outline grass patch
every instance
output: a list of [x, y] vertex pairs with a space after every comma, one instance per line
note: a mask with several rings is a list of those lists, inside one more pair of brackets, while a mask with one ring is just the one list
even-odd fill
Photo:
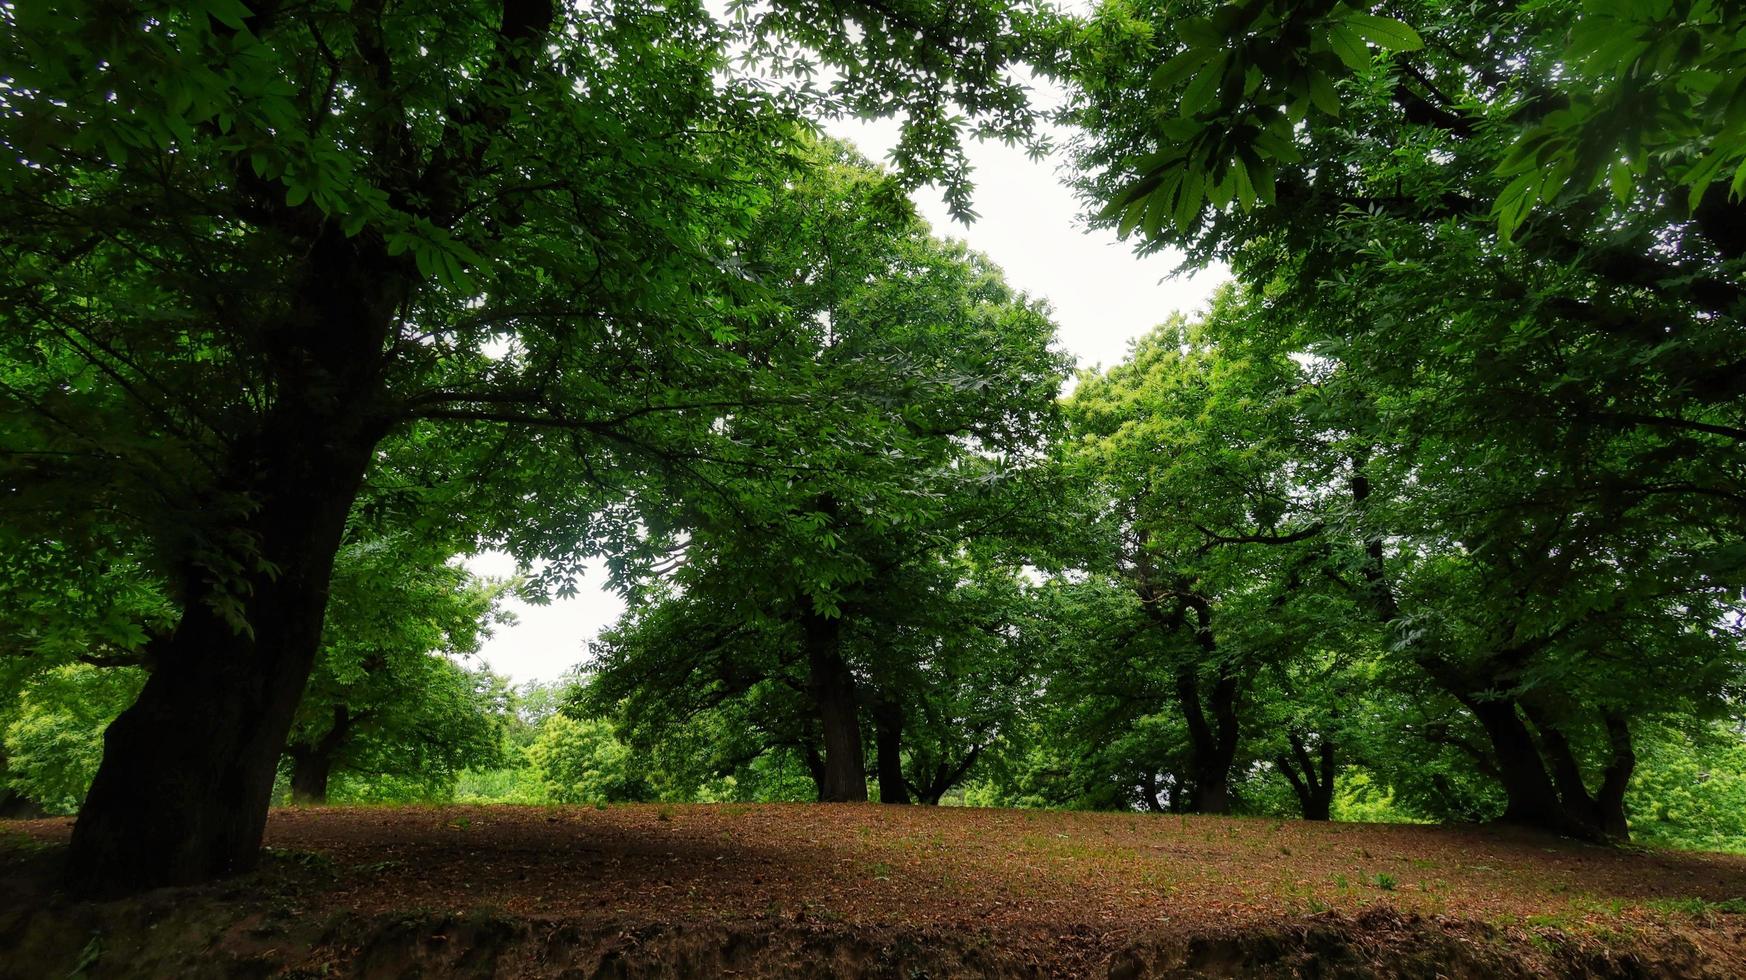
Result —
[[1687, 915], [1699, 919], [1707, 919], [1716, 915], [1746, 915], [1746, 897], [1736, 898], [1719, 901], [1707, 901], [1700, 898], [1692, 897], [1673, 899], [1658, 899], [1645, 902], [1646, 906], [1657, 911]]

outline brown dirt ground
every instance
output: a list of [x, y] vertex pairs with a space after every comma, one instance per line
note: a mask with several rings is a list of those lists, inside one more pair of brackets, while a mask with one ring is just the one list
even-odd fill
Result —
[[668, 806], [315, 808], [274, 811], [267, 833], [269, 855], [260, 872], [219, 885], [171, 890], [118, 903], [69, 903], [51, 885], [71, 820], [0, 822], [0, 977], [69, 976], [897, 976], [1425, 976], [1746, 976], [1746, 857], [1596, 847], [1503, 829], [1309, 823], [1260, 819], [853, 805], [717, 805]]

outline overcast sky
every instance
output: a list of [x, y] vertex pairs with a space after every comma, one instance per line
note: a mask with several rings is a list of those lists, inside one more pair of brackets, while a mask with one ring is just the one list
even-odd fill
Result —
[[[951, 220], [938, 193], [927, 189], [914, 196], [919, 209], [940, 236], [966, 239], [971, 247], [992, 257], [1006, 272], [1009, 283], [1035, 297], [1047, 298], [1053, 309], [1062, 346], [1084, 366], [1114, 363], [1125, 355], [1129, 342], [1176, 311], [1202, 309], [1213, 288], [1226, 277], [1220, 269], [1172, 279], [1176, 260], [1163, 254], [1140, 260], [1109, 231], [1087, 232], [1075, 196], [1057, 178], [1061, 157], [1031, 162], [1022, 150], [991, 143], [971, 147], [978, 221], [968, 227]], [[623, 601], [600, 588], [599, 579], [584, 581], [577, 597], [541, 607], [512, 603], [520, 622], [501, 629], [484, 646], [483, 656], [492, 669], [519, 682], [554, 679], [584, 658], [588, 641], [623, 612]], [[869, 157], [883, 161], [894, 142], [896, 123], [843, 121], [825, 127], [834, 135], [851, 140]], [[481, 574], [507, 576], [515, 571], [507, 555], [484, 555], [468, 563]]]

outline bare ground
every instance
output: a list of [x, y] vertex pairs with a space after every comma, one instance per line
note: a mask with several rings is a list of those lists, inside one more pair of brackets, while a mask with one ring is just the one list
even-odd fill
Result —
[[72, 903], [53, 889], [70, 820], [0, 821], [0, 977], [517, 977], [1114, 977], [1746, 977], [1746, 857], [1602, 848], [1501, 829], [1332, 824], [1226, 818], [852, 805], [722, 805], [703, 806], [331, 808], [275, 811], [268, 828], [269, 855], [259, 872], [227, 882], [108, 903]]

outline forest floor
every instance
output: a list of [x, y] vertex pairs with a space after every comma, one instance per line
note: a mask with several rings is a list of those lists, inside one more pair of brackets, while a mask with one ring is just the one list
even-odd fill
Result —
[[268, 856], [258, 872], [224, 882], [106, 903], [72, 903], [53, 888], [71, 820], [0, 822], [0, 978], [140, 976], [597, 977], [1152, 977], [1437, 976], [1746, 977], [1746, 857], [1597, 847], [1503, 829], [1309, 823], [1259, 819], [859, 805], [717, 805], [581, 807], [376, 807], [275, 810], [268, 825]]

